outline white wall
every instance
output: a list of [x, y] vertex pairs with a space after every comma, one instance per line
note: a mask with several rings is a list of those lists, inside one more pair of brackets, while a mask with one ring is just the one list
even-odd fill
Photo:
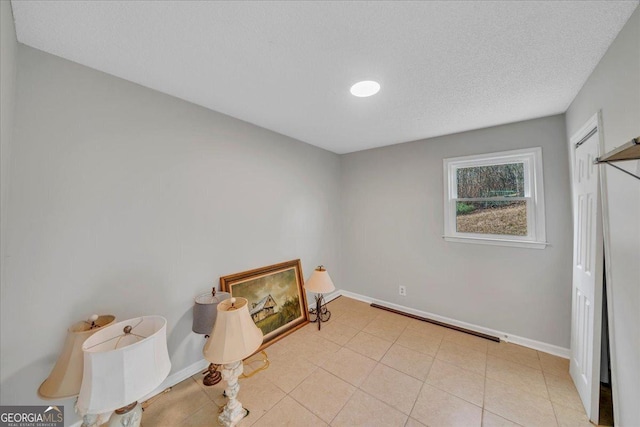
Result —
[[[340, 211], [339, 157], [335, 154], [90, 69], [19, 44], [17, 62], [17, 91], [7, 225], [1, 232], [7, 243], [6, 280], [2, 286], [1, 318], [2, 404], [39, 404], [35, 391], [53, 366], [69, 325], [94, 313], [114, 313], [119, 320], [146, 314], [159, 314], [168, 318], [168, 340], [173, 373], [202, 359], [203, 336], [191, 333], [193, 297], [217, 285], [220, 276], [300, 257], [306, 278], [317, 264], [327, 265], [336, 284], [340, 285], [339, 246], [339, 220], [330, 211]], [[62, 402], [70, 418], [73, 399]]]
[[[568, 349], [570, 343], [571, 253], [571, 211], [568, 160], [565, 142], [564, 116], [560, 115], [349, 154], [341, 157], [343, 184], [343, 283], [347, 290], [390, 302]], [[443, 240], [443, 158], [493, 152], [536, 146], [542, 146], [548, 247], [542, 250], [447, 242]], [[407, 286], [407, 297], [398, 296], [398, 285]]]
[[[606, 179], [606, 194], [609, 219], [608, 229], [610, 237], [610, 263], [607, 267], [611, 279], [608, 285], [610, 298], [609, 302], [611, 342], [612, 370], [616, 416], [616, 425], [627, 426], [637, 425], [640, 419], [640, 321], [640, 264], [637, 259], [640, 249], [640, 181], [606, 165], [599, 167]], [[621, 31], [566, 112], [567, 139], [573, 134], [598, 110], [602, 111], [604, 142], [606, 152], [640, 135], [640, 8], [638, 8]], [[616, 164], [640, 176], [640, 161], [631, 161]]]
[[[13, 133], [13, 121], [15, 101], [15, 87], [16, 55], [17, 45], [14, 24], [10, 1], [0, 1], [0, 120], [0, 230], [5, 231], [6, 213], [10, 164], [10, 150]], [[4, 300], [4, 264], [5, 246], [4, 231], [0, 236], [0, 289], [2, 293], [0, 299]]]

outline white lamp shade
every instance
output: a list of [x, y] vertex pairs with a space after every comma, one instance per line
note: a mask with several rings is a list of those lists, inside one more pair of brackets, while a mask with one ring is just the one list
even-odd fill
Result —
[[[166, 341], [166, 319], [160, 316], [146, 316], [117, 323], [102, 329], [85, 341], [82, 348], [84, 353], [84, 373], [77, 405], [78, 411], [82, 414], [99, 414], [112, 411], [130, 404], [149, 394], [163, 382], [171, 368]], [[123, 330], [127, 325], [132, 327], [131, 334], [125, 334]]]
[[335, 287], [328, 273], [324, 267], [320, 266], [313, 273], [309, 279], [304, 285], [305, 289], [311, 292], [318, 293], [328, 293], [334, 291]]
[[263, 333], [255, 324], [249, 313], [248, 306], [248, 300], [244, 298], [232, 298], [220, 302], [217, 307], [218, 313], [212, 332], [204, 347], [203, 352], [205, 359], [216, 364], [226, 364], [242, 360], [251, 355], [259, 348], [263, 341]]
[[49, 376], [41, 385], [38, 390], [39, 397], [46, 399], [59, 399], [78, 395], [81, 385], [83, 373], [83, 358], [82, 345], [86, 339], [104, 327], [114, 322], [115, 318], [113, 315], [100, 315], [94, 322], [94, 329], [91, 328], [91, 322], [85, 321], [78, 322], [74, 324], [68, 329], [66, 338], [63, 349], [58, 358], [56, 363]]

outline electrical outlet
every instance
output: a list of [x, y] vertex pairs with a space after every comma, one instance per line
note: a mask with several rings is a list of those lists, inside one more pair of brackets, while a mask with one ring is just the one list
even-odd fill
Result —
[[399, 287], [399, 295], [404, 296], [408, 295], [407, 294], [406, 291], [406, 287], [401, 285]]

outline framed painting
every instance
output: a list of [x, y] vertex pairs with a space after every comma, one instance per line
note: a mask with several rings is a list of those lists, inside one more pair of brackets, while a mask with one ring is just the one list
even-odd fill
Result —
[[242, 297], [248, 300], [250, 314], [255, 323], [262, 331], [264, 336], [262, 345], [259, 351], [306, 324], [309, 322], [309, 316], [305, 292], [303, 288], [303, 278], [300, 259], [298, 259], [235, 274], [221, 277], [220, 282], [221, 291], [230, 293], [232, 297]]

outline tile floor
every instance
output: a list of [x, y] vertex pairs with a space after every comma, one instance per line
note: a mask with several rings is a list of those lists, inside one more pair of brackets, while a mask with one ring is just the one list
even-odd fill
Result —
[[[239, 399], [251, 413], [239, 426], [408, 426], [590, 426], [568, 372], [568, 360], [512, 344], [497, 343], [371, 307], [367, 304], [341, 296], [328, 304], [333, 317], [318, 332], [316, 324], [310, 324], [265, 349], [271, 362], [268, 369], [240, 381]], [[213, 387], [203, 387], [200, 373], [175, 386], [173, 390], [147, 403], [142, 423], [144, 427], [215, 426], [219, 409], [226, 403], [223, 395], [224, 381]], [[256, 366], [257, 355], [246, 371]]]

